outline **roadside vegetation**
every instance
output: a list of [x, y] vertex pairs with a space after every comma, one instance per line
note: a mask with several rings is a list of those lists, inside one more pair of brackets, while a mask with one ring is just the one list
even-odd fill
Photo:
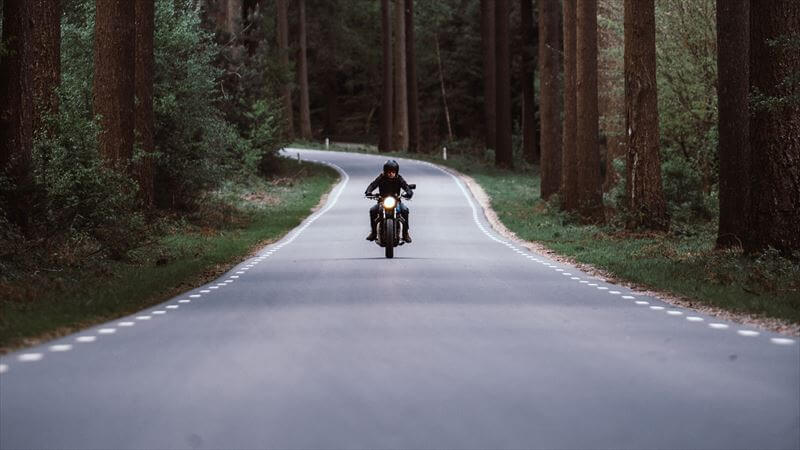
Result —
[[83, 252], [73, 245], [49, 248], [51, 254], [19, 253], [14, 262], [14, 273], [6, 273], [0, 287], [0, 353], [47, 338], [52, 338], [131, 313], [161, 302], [183, 291], [196, 287], [217, 277], [258, 248], [283, 236], [306, 217], [338, 178], [338, 173], [325, 166], [279, 158], [272, 176], [262, 179], [253, 179], [248, 182], [227, 182], [206, 194], [192, 214], [163, 217], [148, 232], [143, 242], [131, 249], [123, 260], [110, 259], [97, 252]]

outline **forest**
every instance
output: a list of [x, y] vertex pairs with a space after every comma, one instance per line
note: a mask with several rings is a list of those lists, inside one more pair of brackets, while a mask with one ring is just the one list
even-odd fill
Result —
[[36, 302], [27, 286], [53, 278], [49, 273], [136, 259], [137, 253], [177, 229], [206, 227], [203, 216], [225, 210], [215, 195], [232, 183], [246, 185], [283, 175], [278, 149], [289, 144], [320, 146], [322, 142], [357, 144], [376, 152], [426, 159], [476, 173], [490, 173], [499, 179], [530, 180], [519, 192], [535, 197], [529, 213], [550, 217], [559, 225], [626, 239], [700, 238], [707, 281], [724, 285], [743, 270], [770, 296], [780, 289], [797, 321], [800, 299], [800, 1], [783, 0], [2, 0], [2, 39], [0, 67], [0, 283], [11, 303]]

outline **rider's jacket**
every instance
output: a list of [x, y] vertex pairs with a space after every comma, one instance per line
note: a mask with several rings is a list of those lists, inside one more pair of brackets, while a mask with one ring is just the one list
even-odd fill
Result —
[[388, 177], [382, 172], [367, 188], [365, 192], [366, 194], [370, 194], [377, 188], [379, 189], [379, 193], [381, 197], [389, 195], [399, 196], [401, 188], [409, 198], [413, 195], [413, 192], [400, 174], [397, 174], [393, 179]]

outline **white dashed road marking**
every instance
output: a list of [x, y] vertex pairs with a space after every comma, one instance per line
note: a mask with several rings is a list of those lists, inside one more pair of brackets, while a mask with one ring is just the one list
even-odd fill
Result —
[[81, 336], [76, 338], [76, 341], [82, 343], [88, 343], [95, 342], [96, 340], [96, 336]]
[[720, 323], [709, 323], [709, 327], [713, 328], [714, 329], [726, 329], [730, 327], [726, 324]]
[[125, 327], [130, 327], [135, 325], [135, 322], [125, 321], [123, 322], [118, 323], [118, 326]]
[[0, 364], [0, 374], [4, 373], [8, 371], [8, 366], [4, 364]]
[[41, 353], [25, 353], [18, 356], [18, 360], [22, 362], [33, 362], [41, 360], [43, 358], [43, 354]]
[[770, 341], [775, 344], [782, 345], [791, 345], [795, 343], [796, 342], [792, 339], [784, 338], [771, 338]]
[[65, 352], [70, 350], [74, 347], [73, 346], [69, 344], [60, 344], [56, 345], [51, 345], [48, 349], [52, 352]]
[[98, 330], [98, 333], [101, 334], [112, 334], [116, 333], [116, 329], [112, 328], [105, 328]]
[[760, 333], [756, 331], [748, 330], [739, 330], [736, 332], [740, 335], [750, 337], [754, 337], [759, 335]]

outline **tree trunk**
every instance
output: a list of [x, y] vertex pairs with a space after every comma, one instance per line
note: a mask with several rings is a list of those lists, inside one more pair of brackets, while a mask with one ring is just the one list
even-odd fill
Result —
[[305, 0], [299, 0], [299, 9], [300, 13], [299, 22], [299, 34], [300, 44], [299, 67], [300, 103], [301, 135], [304, 140], [312, 140], [312, 131], [310, 121], [309, 90], [308, 79], [307, 56], [306, 21], [305, 4]]
[[546, 200], [559, 191], [561, 180], [561, 161], [562, 157], [561, 138], [561, 115], [559, 97], [559, 76], [560, 14], [560, 5], [558, 0], [539, 0], [539, 56], [538, 60], [540, 81], [540, 145], [541, 197]]
[[394, 127], [393, 146], [396, 151], [406, 151], [408, 147], [408, 130], [407, 75], [405, 44], [406, 43], [405, 26], [405, 9], [404, 0], [395, 0], [394, 11], [395, 46], [394, 49], [394, 105], [395, 109], [394, 114]]
[[525, 160], [529, 163], [538, 163], [538, 154], [535, 129], [535, 102], [533, 69], [535, 61], [534, 54], [535, 42], [533, 22], [532, 0], [520, 0], [521, 26], [521, 34], [523, 38], [521, 65], [521, 75], [523, 87], [522, 116], [523, 140], [523, 153]]
[[563, 0], [564, 78], [564, 105], [561, 194], [562, 206], [564, 210], [572, 212], [578, 210], [578, 182], [576, 136], [577, 131], [576, 122], [576, 0]]
[[405, 0], [406, 5], [405, 14], [406, 42], [407, 84], [408, 88], [408, 120], [409, 152], [419, 152], [421, 148], [419, 119], [418, 90], [417, 70], [415, 44], [414, 13], [414, 0]]
[[655, 13], [653, 0], [626, 0], [624, 14], [625, 40], [624, 50], [625, 78], [625, 95], [627, 143], [626, 191], [630, 217], [628, 227], [667, 230], [669, 225], [661, 180], [661, 166], [659, 144], [659, 127], [656, 76], [655, 37]]
[[34, 106], [34, 84], [27, 72], [34, 62], [33, 35], [33, 3], [26, 0], [5, 0], [3, 7], [3, 19], [2, 40], [6, 51], [0, 63], [0, 175], [6, 175], [15, 186], [0, 199], [0, 207], [4, 207], [8, 219], [27, 233], [30, 221], [30, 208], [32, 203], [33, 181], [31, 164], [32, 158]]
[[600, 175], [599, 136], [597, 90], [597, 0], [581, 0], [576, 3], [576, 140], [578, 187], [578, 211], [585, 222], [595, 223], [604, 221], [602, 182]]
[[716, 243], [718, 248], [741, 246], [746, 227], [746, 220], [749, 209], [749, 185], [742, 180], [750, 180], [749, 167], [750, 154], [749, 139], [749, 115], [748, 110], [750, 25], [749, 20], [749, 0], [732, 1], [726, 0], [717, 0], [716, 5], [717, 9], [718, 83], [719, 134], [718, 147], [719, 169], [719, 222], [718, 235]]
[[135, 94], [136, 98], [135, 109], [135, 133], [137, 147], [141, 153], [136, 166], [137, 178], [140, 189], [140, 198], [146, 208], [151, 208], [154, 203], [154, 163], [152, 155], [155, 151], [154, 144], [154, 116], [153, 103], [154, 81], [154, 2], [150, 0], [135, 0]]
[[387, 152], [392, 150], [393, 102], [392, 35], [391, 5], [389, 0], [381, 0], [382, 40], [382, 54], [383, 76], [382, 78], [383, 88], [381, 108], [381, 125], [379, 143], [379, 151]]
[[513, 157], [511, 139], [512, 127], [511, 122], [510, 63], [508, 15], [509, 16], [508, 0], [496, 0], [495, 4], [496, 54], [496, 93], [497, 113], [495, 163], [497, 167], [513, 168]]
[[487, 148], [496, 149], [496, 85], [495, 72], [496, 68], [495, 53], [495, 0], [481, 0], [481, 29], [483, 56], [484, 94], [485, 144]]
[[[34, 132], [40, 131], [44, 125], [44, 118], [58, 111], [59, 99], [56, 91], [60, 83], [61, 67], [60, 40], [61, 32], [61, 0], [31, 0], [33, 11], [32, 18], [33, 22], [33, 63], [32, 68], [34, 105], [33, 118], [33, 128]], [[51, 133], [55, 130], [47, 130]]]
[[129, 0], [96, 0], [96, 9], [94, 48], [93, 104], [94, 114], [100, 116], [99, 150], [106, 163], [120, 170], [129, 170], [128, 166], [133, 152], [134, 132], [134, 88], [135, 12], [134, 3]]
[[[276, 4], [277, 14], [277, 34], [280, 57], [280, 63], [285, 73], [290, 73], [289, 54], [289, 48], [287, 0], [277, 0]], [[290, 140], [294, 138], [293, 118], [292, 91], [292, 83], [289, 77], [286, 77], [281, 89], [281, 93], [285, 122], [285, 131], [287, 136]]]
[[750, 187], [751, 210], [749, 216], [749, 228], [744, 241], [744, 249], [751, 252], [773, 247], [785, 253], [800, 250], [800, 100], [797, 96], [798, 87], [797, 75], [800, 71], [800, 54], [797, 50], [798, 31], [800, 27], [800, 4], [795, 0], [750, 0], [750, 90], [752, 94], [749, 126], [751, 155], [750, 172], [752, 183]]

